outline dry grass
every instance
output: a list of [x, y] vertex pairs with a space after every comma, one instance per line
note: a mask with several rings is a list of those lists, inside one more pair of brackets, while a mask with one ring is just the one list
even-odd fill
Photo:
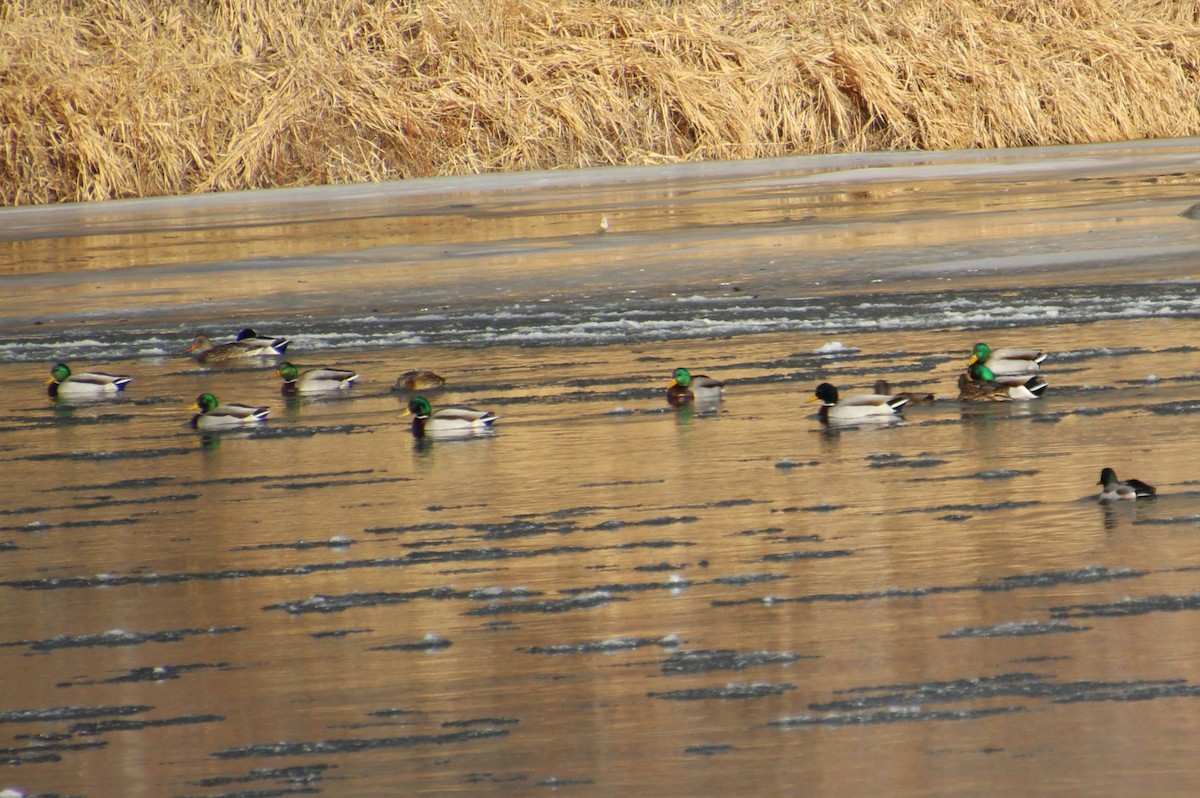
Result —
[[4, 0], [0, 13], [0, 203], [27, 204], [515, 170], [740, 158], [854, 150], [1002, 147], [1200, 134], [1200, 28], [1194, 4], [1165, 0], [869, 0], [847, 3], [822, 0], [283, 0]]

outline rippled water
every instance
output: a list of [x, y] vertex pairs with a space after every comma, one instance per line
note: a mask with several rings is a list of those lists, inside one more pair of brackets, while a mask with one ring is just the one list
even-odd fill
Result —
[[[643, 795], [1102, 795], [1195, 793], [1190, 747], [1200, 680], [1194, 619], [1200, 495], [1195, 469], [1197, 381], [1196, 141], [1131, 148], [827, 159], [406, 184], [24, 212], [0, 211], [7, 237], [0, 345], [8, 387], [0, 396], [0, 453], [6, 486], [0, 514], [0, 655], [7, 786], [31, 795], [498, 794]], [[246, 324], [295, 337], [288, 359], [360, 371], [354, 390], [328, 399], [284, 400], [270, 360], [223, 367], [200, 366], [181, 351], [199, 330], [227, 338]], [[1033, 403], [966, 405], [954, 401], [954, 382], [974, 341], [1045, 348], [1048, 395]], [[432, 402], [490, 408], [502, 415], [493, 434], [465, 440], [414, 440], [391, 383], [409, 368], [432, 368], [449, 380]], [[829, 429], [805, 401], [823, 379], [859, 392], [879, 378], [940, 396], [891, 424]], [[135, 376], [125, 396], [101, 404], [50, 404], [41, 383], [58, 360]], [[191, 431], [187, 407], [201, 391], [272, 409], [261, 430], [216, 436]], [[718, 409], [670, 409], [663, 392], [677, 364], [729, 381]], [[1104, 465], [1158, 485], [1159, 499], [1111, 508], [1094, 501]]]

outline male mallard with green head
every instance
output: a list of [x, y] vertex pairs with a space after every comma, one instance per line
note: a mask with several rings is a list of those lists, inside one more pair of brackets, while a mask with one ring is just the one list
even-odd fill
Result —
[[987, 366], [977, 362], [969, 365], [967, 373], [960, 375], [958, 381], [959, 401], [972, 402], [987, 402], [1038, 399], [1049, 385], [1040, 375], [996, 376]]
[[676, 368], [673, 373], [673, 379], [667, 390], [667, 399], [672, 406], [679, 407], [694, 402], [703, 404], [717, 401], [722, 398], [725, 383], [704, 375], [693, 375], [687, 368]]
[[196, 402], [190, 409], [200, 411], [191, 418], [191, 427], [202, 430], [230, 428], [258, 423], [266, 418], [269, 412], [268, 408], [236, 404], [221, 404], [211, 392], [199, 395]]
[[986, 343], [977, 343], [974, 347], [968, 366], [978, 363], [985, 365], [996, 375], [1031, 374], [1040, 370], [1040, 364], [1048, 355], [1036, 349], [1008, 348], [990, 348]]
[[402, 416], [413, 415], [412, 430], [417, 437], [427, 434], [451, 432], [469, 432], [486, 430], [500, 417], [491, 411], [483, 411], [465, 407], [450, 407], [433, 410], [428, 400], [419, 395], [411, 399]]
[[132, 379], [128, 376], [107, 374], [99, 372], [86, 372], [73, 374], [65, 363], [57, 363], [51, 370], [51, 377], [46, 381], [48, 396], [62, 398], [97, 398], [113, 395], [123, 390]]
[[292, 363], [285, 361], [279, 364], [274, 375], [283, 378], [282, 393], [289, 395], [326, 392], [350, 388], [359, 375], [353, 371], [316, 367], [302, 372]]

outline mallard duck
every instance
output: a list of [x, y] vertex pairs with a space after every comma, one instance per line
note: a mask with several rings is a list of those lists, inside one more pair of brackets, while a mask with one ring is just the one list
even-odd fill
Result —
[[290, 339], [280, 336], [263, 336], [257, 333], [253, 328], [247, 327], [240, 331], [234, 340], [244, 346], [259, 348], [270, 351], [263, 354], [283, 354], [287, 347], [291, 343]]
[[679, 407], [694, 401], [699, 403], [714, 402], [721, 399], [725, 383], [704, 375], [693, 375], [685, 368], [676, 368], [673, 373], [673, 379], [667, 390], [667, 399], [672, 406]]
[[840, 398], [838, 389], [830, 383], [821, 383], [816, 389], [813, 397], [808, 402], [821, 401], [820, 416], [823, 420], [847, 420], [881, 418], [895, 415], [909, 400], [899, 396], [880, 394], [859, 394]]
[[1102, 490], [1098, 497], [1099, 501], [1128, 500], [1134, 500], [1138, 498], [1148, 498], [1156, 496], [1156, 490], [1153, 486], [1136, 479], [1129, 479], [1119, 482], [1114, 469], [1107, 467], [1102, 470], [1098, 484], [1103, 485]]
[[65, 363], [58, 363], [51, 369], [51, 376], [46, 382], [49, 396], [67, 398], [101, 397], [122, 391], [132, 378], [128, 376], [91, 372], [73, 374]]
[[935, 397], [932, 393], [918, 392], [893, 392], [888, 382], [883, 379], [878, 379], [874, 385], [874, 392], [879, 395], [884, 395], [895, 396], [905, 398], [910, 405], [931, 403], [935, 401]]
[[494, 412], [462, 407], [448, 407], [434, 411], [426, 398], [418, 396], [412, 398], [402, 416], [413, 415], [412, 428], [414, 435], [419, 436], [432, 433], [481, 431], [491, 426], [498, 417]]
[[400, 375], [393, 387], [393, 391], [412, 391], [435, 390], [444, 386], [446, 381], [443, 377], [429, 370], [410, 370]]
[[290, 342], [285, 338], [269, 339], [251, 337], [215, 345], [205, 335], [198, 335], [186, 350], [191, 353], [201, 362], [219, 362], [235, 358], [249, 357], [282, 355]]
[[1040, 375], [1027, 376], [1022, 375], [999, 377], [981, 363], [972, 363], [965, 374], [960, 375], [958, 381], [959, 401], [974, 402], [1008, 401], [1038, 399], [1049, 385]]
[[215, 396], [209, 392], [199, 395], [196, 402], [190, 409], [199, 411], [191, 420], [191, 427], [198, 429], [214, 429], [227, 428], [258, 423], [266, 418], [269, 412], [268, 408], [236, 404], [220, 404]]
[[283, 377], [282, 393], [289, 395], [331, 391], [350, 388], [359, 375], [351, 371], [318, 367], [301, 372], [294, 364], [286, 361], [279, 364], [274, 376]]
[[992, 349], [983, 343], [977, 343], [973, 348], [973, 352], [968, 365], [980, 363], [986, 366], [996, 375], [1029, 374], [1040, 370], [1040, 363], [1046, 358], [1047, 354], [1035, 349], [1002, 348]]

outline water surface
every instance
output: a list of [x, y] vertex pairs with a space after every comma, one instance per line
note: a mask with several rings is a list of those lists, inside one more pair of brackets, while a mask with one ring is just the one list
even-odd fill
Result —
[[[1197, 282], [1197, 141], [985, 153], [859, 156], [291, 191], [1, 212], [0, 353], [10, 385], [0, 396], [0, 450], [6, 486], [0, 514], [0, 573], [6, 785], [29, 794], [194, 796], [288, 794], [848, 795], [1194, 794], [1190, 750], [1200, 678], [1193, 618], [1200, 501], [1195, 472]], [[270, 361], [209, 368], [182, 354], [196, 331], [227, 338], [246, 325], [293, 336], [292, 362], [355, 368], [363, 378], [346, 396], [285, 401]], [[954, 401], [954, 382], [974, 341], [1044, 348], [1050, 391], [1039, 402], [970, 406]], [[432, 367], [449, 381], [432, 402], [492, 408], [502, 416], [493, 434], [465, 440], [414, 440], [391, 385], [403, 370]], [[860, 392], [879, 378], [940, 396], [891, 424], [829, 429], [805, 401], [820, 380]], [[40, 383], [58, 360], [136, 377], [126, 395], [102, 404], [51, 404]], [[223, 399], [271, 406], [270, 421], [251, 433], [201, 435], [187, 427], [188, 405], [206, 389]], [[677, 364], [729, 381], [720, 407], [670, 409], [663, 392]], [[1093, 500], [1104, 465], [1158, 485], [1158, 500], [1107, 508]]]

